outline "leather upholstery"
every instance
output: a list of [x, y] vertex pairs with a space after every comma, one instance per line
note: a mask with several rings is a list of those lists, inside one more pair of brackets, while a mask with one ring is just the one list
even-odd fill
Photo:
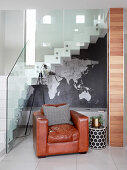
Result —
[[47, 155], [53, 155], [62, 154], [73, 153], [77, 153], [78, 151], [78, 145], [79, 147], [78, 141], [72, 141], [74, 142], [70, 142], [58, 143], [47, 143]]
[[41, 156], [45, 156], [46, 154], [47, 137], [48, 135], [48, 120], [45, 118], [46, 117], [39, 112], [36, 112], [34, 113], [33, 124], [33, 133], [34, 149], [35, 147], [36, 154], [38, 157]]
[[48, 136], [48, 143], [55, 143], [68, 142], [77, 141], [79, 138], [79, 133], [77, 129], [72, 125], [68, 124], [61, 124], [63, 125], [59, 124], [61, 125], [53, 125], [49, 127]]
[[[61, 129], [61, 133], [63, 133], [63, 139], [61, 140], [62, 137], [60, 135], [58, 140], [58, 136], [55, 134], [56, 135], [55, 137], [51, 136], [51, 127], [48, 127], [48, 120], [45, 118], [44, 113], [42, 108], [40, 112], [35, 112], [33, 116], [33, 141], [36, 154], [39, 157], [51, 155], [62, 154], [72, 153], [81, 152], [87, 152], [88, 150], [88, 117], [85, 116], [74, 111], [70, 110], [72, 120], [75, 128], [69, 127], [66, 124], [65, 129], [66, 129], [70, 128], [73, 133], [73, 135], [72, 135], [65, 133], [66, 130]], [[60, 131], [60, 126], [56, 125], [54, 125], [53, 129], [57, 127]], [[55, 143], [52, 143], [54, 139], [55, 139]], [[67, 140], [70, 140], [71, 138], [71, 141], [67, 142]], [[74, 130], [76, 127], [76, 131]], [[62, 129], [64, 126], [63, 124]], [[66, 135], [66, 139], [65, 137]]]
[[[87, 117], [83, 115], [78, 113], [78, 112], [72, 110], [70, 111], [72, 119], [72, 120], [76, 128], [78, 129], [79, 133], [79, 152], [84, 152], [88, 151], [88, 147], [89, 135], [88, 130], [89, 132], [88, 125], [88, 117]], [[86, 149], [87, 147], [87, 151]]]

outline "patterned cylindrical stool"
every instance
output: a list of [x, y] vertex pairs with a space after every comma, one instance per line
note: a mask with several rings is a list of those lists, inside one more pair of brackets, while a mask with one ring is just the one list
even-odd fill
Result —
[[102, 149], [106, 147], [106, 128], [101, 126], [100, 128], [95, 128], [89, 127], [89, 147], [93, 149]]

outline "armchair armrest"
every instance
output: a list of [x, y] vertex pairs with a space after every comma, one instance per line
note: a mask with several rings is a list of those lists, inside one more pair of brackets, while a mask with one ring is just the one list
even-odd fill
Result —
[[33, 143], [35, 150], [36, 154], [38, 157], [41, 156], [46, 156], [46, 147], [47, 143], [48, 129], [48, 121], [45, 117], [41, 112], [35, 112], [33, 115]]
[[75, 111], [72, 110], [70, 111], [72, 120], [76, 128], [78, 129], [79, 133], [79, 152], [84, 152], [88, 151], [88, 146], [89, 136], [88, 121], [88, 117], [85, 116]]
[[42, 109], [41, 107], [40, 111], [43, 116], [44, 114], [43, 107]]

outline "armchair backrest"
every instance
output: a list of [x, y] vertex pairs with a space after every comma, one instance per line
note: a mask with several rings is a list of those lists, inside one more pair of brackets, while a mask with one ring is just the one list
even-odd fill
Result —
[[[57, 107], [62, 106], [67, 104], [65, 103], [61, 103], [63, 104], [44, 104], [44, 106], [52, 106]], [[43, 108], [41, 108], [41, 109], [41, 114], [45, 115], [44, 114]]]
[[44, 106], [52, 106], [57, 107], [62, 106], [67, 104], [65, 103], [61, 104], [44, 104]]

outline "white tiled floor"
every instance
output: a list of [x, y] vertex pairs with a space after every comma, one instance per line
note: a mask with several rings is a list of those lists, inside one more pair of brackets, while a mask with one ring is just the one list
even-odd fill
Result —
[[87, 154], [71, 154], [67, 155], [51, 156], [44, 158], [38, 158], [36, 157], [33, 149], [32, 136], [29, 136], [21, 143], [16, 146], [0, 163], [0, 170], [85, 170], [83, 169], [90, 170], [127, 170], [127, 147], [121, 148], [115, 148], [107, 147], [106, 149], [100, 150], [91, 150], [91, 148]]

